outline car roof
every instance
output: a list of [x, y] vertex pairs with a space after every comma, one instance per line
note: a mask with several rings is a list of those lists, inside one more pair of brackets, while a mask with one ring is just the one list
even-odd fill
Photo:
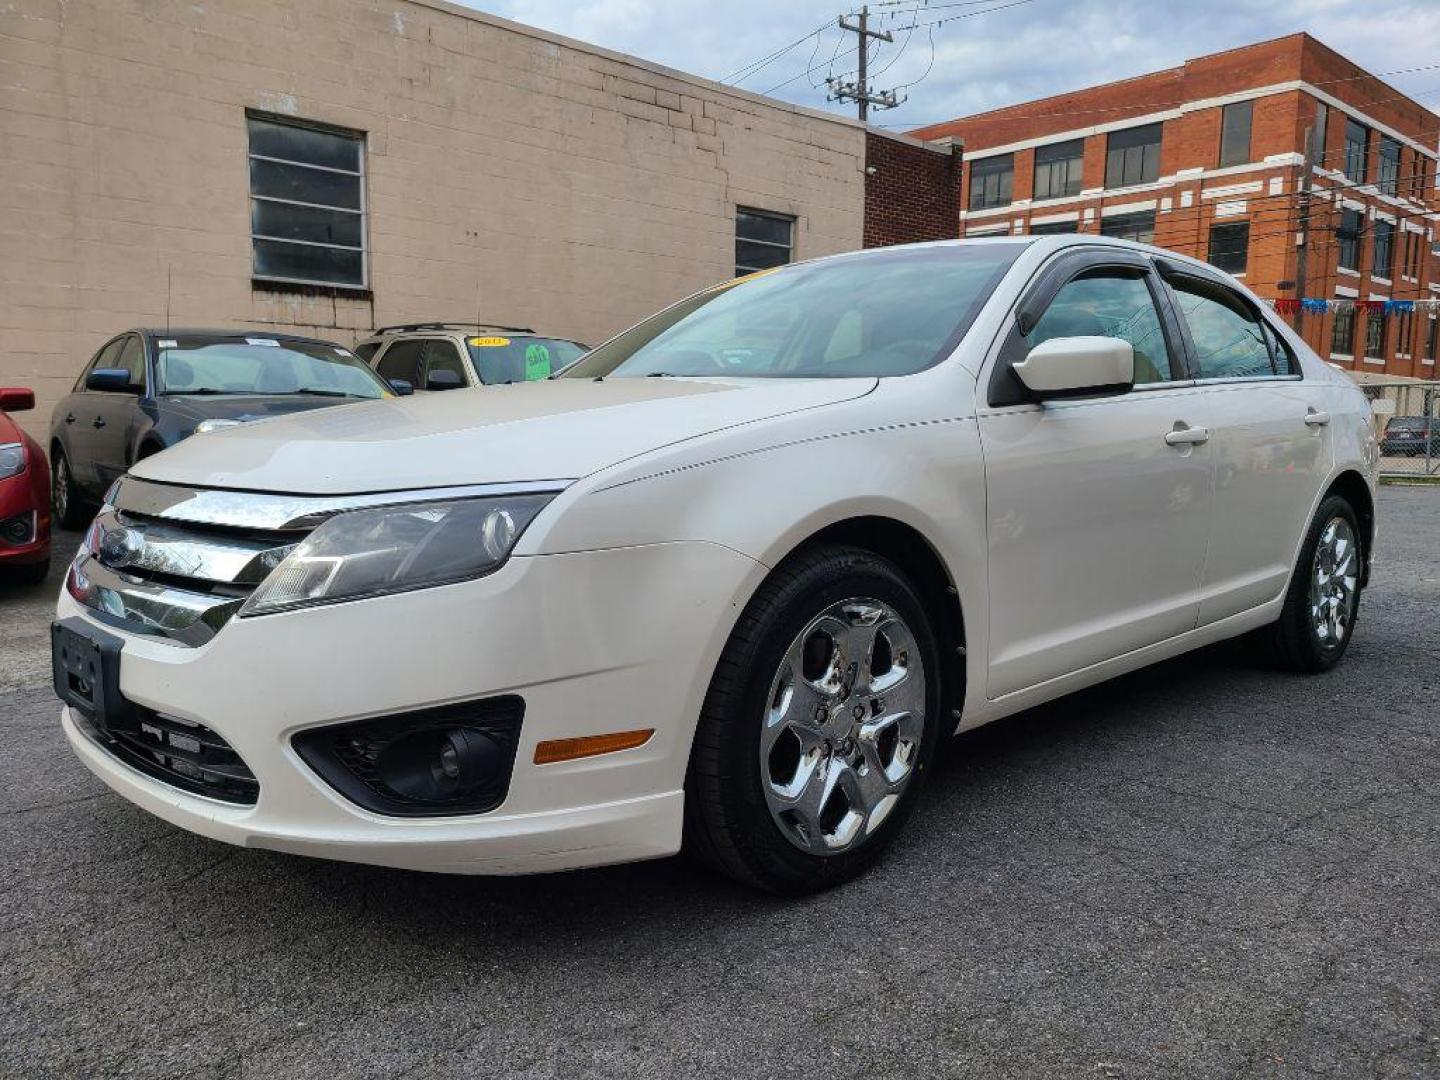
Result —
[[415, 336], [421, 337], [448, 335], [463, 337], [481, 334], [494, 334], [512, 337], [528, 337], [533, 336], [558, 338], [558, 335], [544, 334], [533, 329], [478, 323], [441, 323], [437, 322], [399, 326], [379, 327], [360, 340], [392, 340]]
[[150, 327], [133, 328], [126, 332], [137, 333], [150, 338], [207, 337], [239, 339], [259, 337], [269, 340], [288, 341], [335, 346], [337, 342], [316, 337], [244, 328]]

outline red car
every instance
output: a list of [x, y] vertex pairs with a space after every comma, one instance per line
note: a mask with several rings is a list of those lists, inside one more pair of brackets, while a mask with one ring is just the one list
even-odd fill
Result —
[[33, 409], [35, 405], [34, 393], [30, 389], [0, 388], [0, 578], [27, 584], [38, 584], [44, 580], [49, 569], [51, 542], [50, 536], [51, 520], [48, 464], [41, 446], [21, 430], [7, 413]]

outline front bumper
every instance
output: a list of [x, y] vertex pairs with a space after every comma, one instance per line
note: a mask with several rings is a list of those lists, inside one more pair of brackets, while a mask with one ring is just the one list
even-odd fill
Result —
[[[498, 874], [548, 871], [665, 856], [679, 850], [684, 776], [696, 718], [716, 660], [742, 603], [764, 572], [759, 563], [717, 544], [675, 543], [513, 559], [494, 575], [457, 585], [229, 622], [211, 641], [197, 649], [123, 632], [119, 690], [131, 702], [208, 727], [232, 745], [260, 783], [255, 806], [239, 806], [184, 792], [128, 767], [90, 737], [64, 708], [62, 727], [80, 759], [118, 794], [172, 823], [211, 838], [245, 846], [428, 871]], [[290, 744], [294, 733], [308, 728], [500, 694], [519, 694], [526, 702], [513, 774], [503, 803], [488, 813], [439, 818], [395, 818], [368, 812], [340, 795], [305, 764]], [[545, 766], [532, 764], [538, 741], [654, 727], [655, 737], [637, 749]], [[89, 618], [89, 612], [62, 594], [58, 616]]]

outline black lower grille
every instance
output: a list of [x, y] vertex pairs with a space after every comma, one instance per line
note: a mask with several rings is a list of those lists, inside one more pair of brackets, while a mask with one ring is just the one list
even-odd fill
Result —
[[0, 542], [12, 546], [21, 546], [31, 543], [35, 538], [35, 514], [32, 510], [19, 515], [0, 521]]
[[161, 714], [135, 705], [126, 720], [101, 727], [77, 713], [94, 739], [121, 761], [153, 778], [185, 791], [240, 805], [254, 805], [258, 799], [259, 783], [236, 752], [223, 738], [207, 727]]

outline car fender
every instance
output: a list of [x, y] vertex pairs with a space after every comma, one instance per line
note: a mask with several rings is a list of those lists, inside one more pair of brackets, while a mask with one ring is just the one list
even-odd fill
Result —
[[[936, 392], [941, 386], [970, 377], [958, 368], [930, 379], [911, 377], [890, 380], [886, 392], [694, 440], [605, 471], [572, 486], [535, 524], [539, 527], [521, 541], [525, 553], [540, 554], [693, 540], [724, 545], [754, 560], [768, 571], [822, 530], [856, 518], [886, 518], [910, 527], [934, 550], [956, 590], [970, 641], [984, 642], [988, 625], [984, 472], [974, 415], [945, 415], [935, 409], [935, 401], [970, 402], [970, 394]], [[967, 685], [977, 691], [984, 686], [985, 652], [978, 648], [967, 652]], [[764, 573], [746, 582], [729, 606], [737, 618], [762, 580]], [[704, 666], [707, 681], [729, 628]]]

